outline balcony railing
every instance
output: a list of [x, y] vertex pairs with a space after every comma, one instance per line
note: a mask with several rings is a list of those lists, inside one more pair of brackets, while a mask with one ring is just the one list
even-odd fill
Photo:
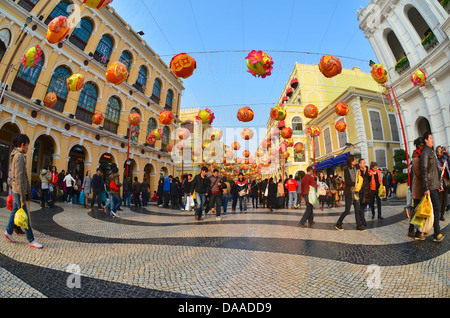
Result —
[[406, 56], [404, 57], [398, 61], [395, 67], [395, 71], [401, 75], [403, 73], [409, 69], [410, 69], [410, 63], [407, 57]]
[[429, 32], [427, 36], [422, 40], [422, 44], [426, 51], [429, 52], [435, 47], [439, 44], [439, 43], [436, 37], [433, 32]]
[[447, 12], [449, 15], [450, 13], [450, 0], [438, 0], [443, 7]]

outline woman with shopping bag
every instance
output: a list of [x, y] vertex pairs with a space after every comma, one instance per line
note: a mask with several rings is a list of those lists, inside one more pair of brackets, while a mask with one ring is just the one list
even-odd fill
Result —
[[384, 218], [381, 215], [381, 197], [386, 197], [386, 191], [385, 187], [382, 182], [381, 173], [376, 162], [372, 162], [369, 169], [368, 174], [370, 190], [371, 195], [370, 196], [370, 204], [372, 211], [372, 219], [376, 218], [375, 217], [375, 200], [377, 207], [378, 215], [378, 219], [381, 220]]

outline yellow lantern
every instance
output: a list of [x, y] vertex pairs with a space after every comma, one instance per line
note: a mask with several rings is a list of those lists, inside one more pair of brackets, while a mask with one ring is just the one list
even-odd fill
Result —
[[84, 76], [83, 76], [80, 74], [74, 74], [67, 79], [68, 90], [71, 91], [79, 91], [83, 88], [84, 84]]
[[270, 76], [273, 69], [273, 65], [274, 63], [272, 58], [266, 52], [253, 50], [249, 54], [246, 58], [247, 62], [248, 72], [254, 75], [252, 76], [265, 78], [266, 76]]
[[47, 33], [46, 37], [48, 42], [52, 44], [55, 44], [60, 42], [63, 41], [68, 34], [70, 30], [70, 23], [66, 16], [59, 16], [52, 20], [48, 25]]
[[84, 0], [81, 2], [89, 7], [96, 9], [102, 9], [114, 1], [112, 0]]
[[42, 57], [42, 50], [39, 45], [37, 45], [28, 49], [24, 55], [22, 59], [22, 64], [23, 66], [33, 68], [41, 61]]

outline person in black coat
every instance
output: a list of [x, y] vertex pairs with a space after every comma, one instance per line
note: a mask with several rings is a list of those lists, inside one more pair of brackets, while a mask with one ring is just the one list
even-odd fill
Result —
[[158, 199], [157, 204], [160, 208], [161, 207], [163, 206], [164, 190], [163, 192], [164, 180], [163, 178], [160, 178], [159, 183], [158, 181], [157, 196]]
[[170, 186], [171, 205], [171, 208], [179, 208], [179, 193], [178, 182], [177, 184], [176, 179], [173, 178], [171, 181]]
[[273, 208], [277, 206], [277, 185], [278, 184], [274, 183], [273, 178], [270, 178], [267, 187], [268, 185], [268, 193], [267, 202], [267, 206], [270, 210], [270, 212], [273, 212]]

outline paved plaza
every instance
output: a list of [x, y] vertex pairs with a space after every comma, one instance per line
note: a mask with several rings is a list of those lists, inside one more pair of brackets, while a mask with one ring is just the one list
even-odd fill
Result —
[[[424, 241], [415, 241], [407, 236], [408, 221], [400, 201], [383, 202], [383, 220], [371, 219], [370, 213], [366, 213], [368, 224], [366, 232], [360, 233], [355, 230], [354, 215], [347, 216], [343, 232], [335, 231], [334, 225], [344, 207], [321, 210], [315, 208], [315, 223], [312, 228], [299, 228], [297, 224], [305, 210], [275, 210], [271, 214], [265, 209], [249, 209], [247, 214], [228, 212], [221, 221], [209, 214], [203, 222], [195, 221], [193, 212], [159, 208], [153, 205], [141, 209], [124, 207], [118, 219], [81, 207], [59, 202], [53, 209], [42, 209], [38, 203], [31, 202], [31, 219], [35, 237], [44, 247], [41, 251], [29, 247], [24, 236], [13, 234], [18, 243], [12, 244], [2, 236], [0, 240], [0, 298], [17, 297], [112, 297], [161, 297], [165, 298], [196, 297], [221, 298], [297, 298], [320, 297], [328, 298], [349, 297], [363, 298], [418, 297], [449, 298], [450, 294], [450, 236], [448, 232], [449, 215], [441, 224], [443, 234], [447, 234], [443, 242], [435, 243], [430, 236]], [[0, 212], [0, 227], [4, 230], [9, 214], [5, 207]]]

